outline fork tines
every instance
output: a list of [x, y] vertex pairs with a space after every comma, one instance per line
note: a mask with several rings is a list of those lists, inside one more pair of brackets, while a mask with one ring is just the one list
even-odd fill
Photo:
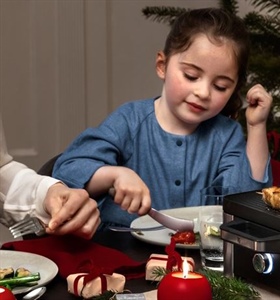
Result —
[[35, 234], [38, 236], [45, 234], [45, 227], [44, 225], [38, 218], [34, 217], [26, 217], [26, 218], [10, 227], [9, 228], [9, 229], [12, 234], [14, 238], [20, 237], [29, 234]]

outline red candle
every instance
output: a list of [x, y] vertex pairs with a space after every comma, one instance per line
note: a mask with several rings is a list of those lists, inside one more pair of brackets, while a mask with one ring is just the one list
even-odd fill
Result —
[[8, 289], [2, 286], [0, 288], [0, 299], [3, 300], [16, 300], [16, 299], [13, 293]]
[[[158, 288], [157, 297], [158, 300], [212, 300], [212, 294], [211, 287], [206, 277], [201, 274], [193, 272], [186, 272], [184, 267], [184, 272], [172, 272], [166, 275], [161, 281]], [[183, 267], [186, 265], [184, 263]]]

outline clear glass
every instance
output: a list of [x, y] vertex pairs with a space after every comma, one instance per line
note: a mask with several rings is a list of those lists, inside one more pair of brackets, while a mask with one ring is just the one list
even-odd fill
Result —
[[224, 266], [223, 241], [220, 235], [220, 227], [223, 222], [223, 209], [222, 205], [224, 196], [228, 194], [230, 189], [227, 187], [215, 186], [211, 186], [201, 190], [201, 196], [200, 203], [201, 205], [199, 215], [200, 248], [201, 259], [202, 267], [211, 269], [217, 271], [223, 272]]

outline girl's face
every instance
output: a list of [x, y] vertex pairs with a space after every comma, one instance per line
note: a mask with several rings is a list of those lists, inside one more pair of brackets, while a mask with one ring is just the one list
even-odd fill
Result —
[[213, 43], [208, 39], [206, 35], [198, 35], [188, 49], [184, 52], [171, 55], [168, 61], [162, 52], [158, 54], [157, 61], [157, 71], [158, 75], [164, 82], [161, 98], [156, 102], [155, 107], [156, 115], [159, 123], [164, 130], [176, 134], [189, 134], [193, 132], [201, 122], [213, 117], [219, 113], [224, 107], [232, 94], [236, 86], [238, 78], [238, 69], [233, 43], [225, 39], [220, 43]]

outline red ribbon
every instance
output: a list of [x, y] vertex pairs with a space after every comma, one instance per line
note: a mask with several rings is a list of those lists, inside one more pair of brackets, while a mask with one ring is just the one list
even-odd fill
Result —
[[[99, 277], [100, 277], [101, 281], [101, 293], [105, 292], [107, 289], [107, 282], [106, 278], [103, 274], [112, 275], [113, 273], [112, 269], [106, 268], [94, 267], [91, 260], [90, 259], [81, 263], [80, 267], [80, 271], [83, 272], [84, 269], [90, 269], [89, 273], [87, 274], [78, 275], [75, 279], [73, 285], [74, 294], [80, 296], [81, 296], [78, 291], [78, 284], [79, 280], [83, 277], [83, 286], [82, 290], [85, 286], [86, 284]], [[82, 293], [82, 291], [81, 290], [81, 295]]]
[[183, 261], [181, 255], [176, 251], [175, 250], [176, 243], [174, 238], [172, 236], [170, 244], [165, 247], [165, 252], [167, 253], [168, 257], [167, 261], [166, 268], [168, 271], [172, 271], [173, 267], [178, 266], [178, 271], [182, 271], [182, 265]]
[[75, 295], [80, 296], [78, 289], [78, 283], [80, 279], [81, 278], [85, 276], [85, 274], [80, 274], [82, 275], [78, 275], [75, 279], [73, 285], [73, 290]]
[[[158, 260], [167, 261], [168, 258], [167, 257], [163, 257], [153, 256], [153, 255], [147, 260], [149, 261], [154, 260]], [[187, 260], [188, 264], [190, 264], [194, 270], [194, 263], [191, 261]]]

